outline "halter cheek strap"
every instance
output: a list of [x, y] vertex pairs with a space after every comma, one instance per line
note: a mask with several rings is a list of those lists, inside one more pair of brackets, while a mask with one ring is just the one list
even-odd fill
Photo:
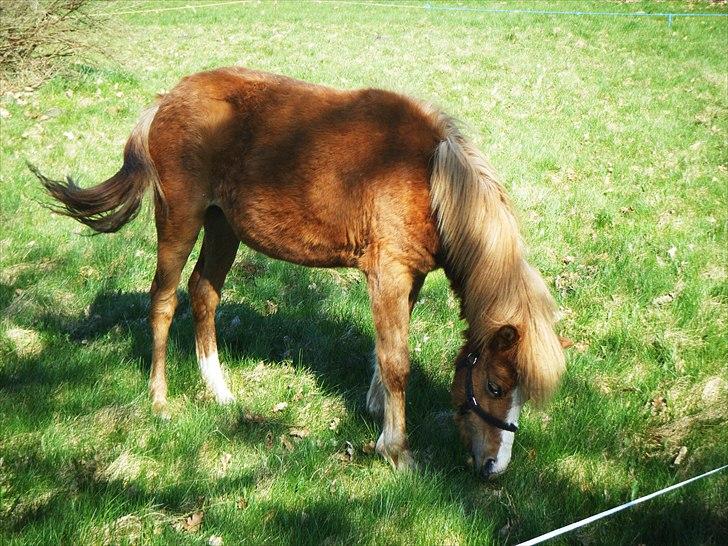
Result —
[[463, 415], [471, 411], [473, 412], [484, 421], [490, 425], [505, 431], [514, 433], [518, 430], [518, 426], [513, 423], [507, 423], [497, 418], [484, 410], [475, 397], [472, 378], [472, 372], [478, 360], [478, 353], [469, 353], [466, 358], [465, 363], [467, 376], [466, 377], [466, 401], [459, 407], [459, 413]]

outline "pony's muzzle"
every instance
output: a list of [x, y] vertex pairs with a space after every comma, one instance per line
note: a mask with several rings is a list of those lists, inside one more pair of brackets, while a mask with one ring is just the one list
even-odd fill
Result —
[[480, 476], [485, 479], [489, 479], [496, 475], [495, 471], [496, 461], [492, 458], [488, 458], [480, 468]]

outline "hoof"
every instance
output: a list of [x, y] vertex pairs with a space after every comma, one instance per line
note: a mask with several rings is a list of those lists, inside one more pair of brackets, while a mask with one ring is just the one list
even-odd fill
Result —
[[235, 396], [227, 389], [222, 391], [215, 394], [215, 397], [218, 404], [223, 405], [229, 405], [235, 402]]
[[400, 471], [416, 470], [417, 466], [416, 462], [410, 450], [406, 446], [406, 441], [404, 446], [385, 446], [381, 436], [377, 443], [376, 452], [389, 462], [393, 469]]
[[159, 418], [164, 421], [169, 421], [171, 418], [168, 408], [166, 400], [154, 400], [152, 403], [152, 409], [154, 414]]
[[397, 455], [391, 462], [395, 470], [400, 471], [417, 471], [418, 466], [410, 450], [404, 450]]

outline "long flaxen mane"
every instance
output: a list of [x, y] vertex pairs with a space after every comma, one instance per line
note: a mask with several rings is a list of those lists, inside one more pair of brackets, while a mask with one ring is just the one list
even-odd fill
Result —
[[566, 365], [560, 341], [554, 330], [556, 315], [555, 303], [540, 274], [527, 263], [518, 224], [505, 193], [493, 169], [480, 151], [463, 137], [451, 117], [431, 109], [431, 115], [440, 132], [442, 139], [435, 153], [431, 178], [431, 202], [438, 221], [438, 228], [446, 256], [447, 267], [458, 280], [463, 313], [470, 327], [470, 339], [479, 348], [487, 347], [495, 332], [505, 324], [513, 325], [519, 333], [516, 358], [519, 382], [526, 395], [538, 402], [546, 399], [554, 390]]

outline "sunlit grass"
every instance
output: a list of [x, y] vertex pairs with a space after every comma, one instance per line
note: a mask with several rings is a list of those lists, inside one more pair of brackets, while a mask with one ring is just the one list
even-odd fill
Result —
[[[234, 6], [118, 16], [109, 40], [112, 57], [80, 64], [34, 91], [2, 95], [0, 232], [0, 543], [205, 543], [213, 534], [227, 543], [514, 543], [728, 462], [728, 340], [728, 199], [728, 104], [725, 53], [728, 18], [660, 19], [498, 15], [342, 4], [253, 2]], [[532, 260], [545, 275], [562, 309], [561, 332], [575, 341], [563, 386], [547, 409], [526, 408], [509, 472], [494, 482], [482, 483], [469, 472], [454, 429], [441, 414], [449, 409], [448, 387], [463, 325], [442, 271], [430, 275], [413, 314], [410, 343], [413, 364], [408, 403], [409, 432], [421, 471], [398, 475], [366, 448], [379, 429], [364, 410], [373, 332], [365, 286], [356, 273], [297, 268], [242, 249], [229, 278], [217, 318], [221, 355], [238, 402], [230, 408], [217, 407], [203, 388], [195, 363], [190, 310], [184, 295], [172, 330], [169, 367], [172, 421], [162, 423], [151, 414], [147, 394], [150, 337], [146, 324], [148, 288], [154, 268], [155, 236], [149, 211], [116, 235], [88, 238], [86, 228], [41, 209], [41, 192], [23, 164], [26, 158], [52, 175], [72, 173], [91, 186], [118, 170], [123, 145], [142, 108], [185, 74], [234, 63], [339, 87], [375, 86], [402, 91], [433, 102], [460, 119], [500, 172], [519, 213]], [[573, 539], [587, 543], [721, 543], [728, 534], [728, 483], [724, 474], [578, 532]], [[643, 2], [605, 5], [611, 10], [726, 12], [725, 5]], [[119, 2], [99, 5], [108, 10], [172, 6], [172, 2]], [[570, 2], [533, 2], [534, 8], [569, 9]], [[185, 518], [202, 511], [202, 526], [193, 534]], [[581, 9], [605, 10], [604, 2], [587, 2]], [[679, 465], [672, 464], [683, 446], [688, 451]]]

